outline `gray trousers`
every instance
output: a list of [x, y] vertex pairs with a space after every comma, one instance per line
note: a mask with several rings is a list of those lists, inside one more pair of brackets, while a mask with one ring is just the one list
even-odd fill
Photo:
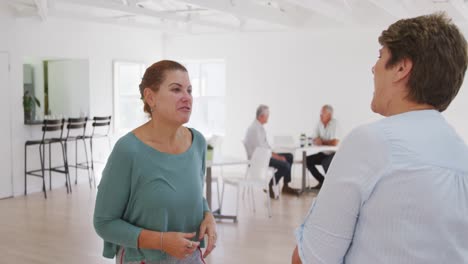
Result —
[[200, 248], [199, 249], [194, 251], [194, 253], [186, 258], [182, 259], [178, 259], [167, 254], [166, 253], [167, 257], [165, 260], [151, 261], [141, 260], [143, 261], [132, 261], [128, 262], [124, 261], [125, 251], [126, 250], [122, 247], [121, 247], [116, 257], [116, 264], [205, 264], [202, 255]]

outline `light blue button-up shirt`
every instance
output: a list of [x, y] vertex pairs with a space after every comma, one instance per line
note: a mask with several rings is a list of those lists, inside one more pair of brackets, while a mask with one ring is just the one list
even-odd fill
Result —
[[377, 122], [357, 128], [343, 141], [330, 167], [324, 185], [301, 226], [295, 231], [300, 257], [304, 264], [321, 263], [331, 264], [335, 263], [360, 264], [372, 263], [413, 264], [468, 263], [468, 147], [447, 122], [440, 113], [434, 110], [422, 110], [409, 112], [385, 118]]
[[243, 142], [247, 151], [248, 159], [252, 159], [251, 158], [255, 149], [258, 147], [271, 149], [271, 148], [268, 142], [266, 132], [264, 127], [256, 118], [248, 128]]

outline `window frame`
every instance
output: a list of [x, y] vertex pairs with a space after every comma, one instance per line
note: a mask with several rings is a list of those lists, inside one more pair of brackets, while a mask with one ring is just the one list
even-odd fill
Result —
[[[120, 92], [119, 88], [118, 67], [120, 64], [137, 65], [140, 67], [141, 74], [141, 78], [142, 78], [147, 67], [148, 63], [142, 61], [126, 60], [116, 59], [112, 61], [113, 87], [113, 114], [114, 118], [113, 122], [113, 127], [112, 129], [114, 134], [120, 135], [124, 133], [128, 129], [135, 129], [133, 128], [121, 128], [121, 119], [119, 109], [121, 102], [121, 98], [122, 94]], [[134, 94], [130, 94], [124, 95], [128, 98], [133, 97], [131, 96], [136, 96], [140, 97], [139, 92]], [[143, 109], [143, 103], [140, 108]], [[135, 87], [136, 90], [139, 87]]]

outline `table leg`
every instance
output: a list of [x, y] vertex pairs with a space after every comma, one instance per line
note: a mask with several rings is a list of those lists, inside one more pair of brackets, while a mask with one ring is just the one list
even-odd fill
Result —
[[302, 188], [301, 193], [303, 193], [305, 191], [306, 187], [306, 172], [307, 164], [306, 160], [307, 158], [307, 154], [305, 150], [303, 151], [302, 152]]
[[207, 168], [206, 183], [206, 199], [209, 207], [211, 210], [211, 205], [212, 187], [211, 185], [212, 181], [212, 168], [210, 167]]
[[212, 185], [212, 170], [211, 166], [207, 167], [206, 184], [206, 199], [209, 207], [212, 211], [213, 215], [216, 219], [229, 219], [235, 221], [233, 222], [237, 222], [237, 216], [226, 215], [222, 215], [220, 209], [213, 210], [211, 206], [212, 192], [211, 183]]

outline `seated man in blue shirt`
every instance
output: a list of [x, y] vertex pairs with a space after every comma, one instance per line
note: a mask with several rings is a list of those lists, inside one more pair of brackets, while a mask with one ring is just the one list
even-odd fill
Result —
[[[321, 145], [330, 146], [337, 146], [339, 142], [337, 138], [337, 121], [333, 117], [333, 107], [330, 105], [324, 105], [321, 110], [320, 117], [320, 121], [318, 123], [313, 135], [313, 141], [314, 145], [323, 146]], [[308, 169], [316, 180], [319, 182], [317, 186], [314, 187], [314, 189], [320, 189], [323, 183], [324, 179], [324, 175], [315, 167], [319, 165], [323, 167], [325, 174], [333, 158], [335, 152], [331, 151], [324, 151], [311, 155], [307, 156], [306, 164]]]

